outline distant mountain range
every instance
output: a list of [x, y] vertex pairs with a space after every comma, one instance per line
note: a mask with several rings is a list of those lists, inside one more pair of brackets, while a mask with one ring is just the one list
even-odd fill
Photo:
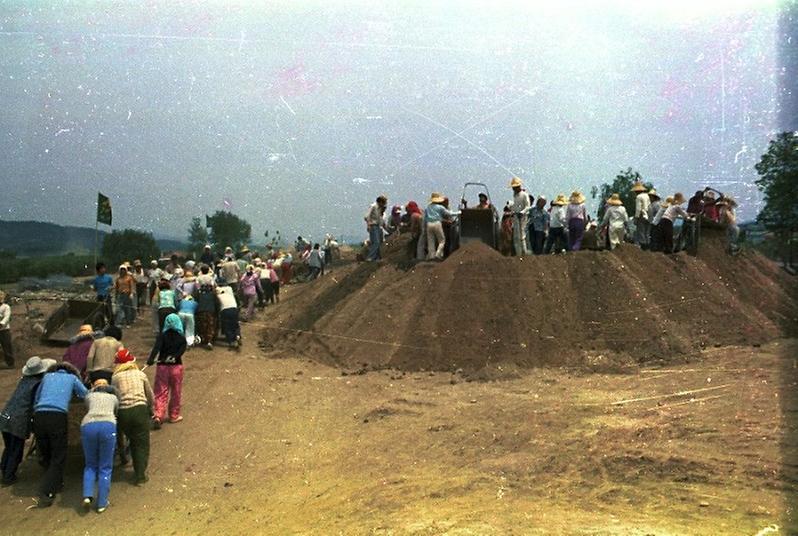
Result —
[[[69, 226], [63, 226], [51, 223], [34, 221], [8, 221], [0, 220], [0, 250], [11, 252], [19, 256], [50, 255], [60, 255], [68, 253], [83, 254], [92, 253], [95, 245], [95, 230], [90, 228]], [[155, 235], [156, 241], [162, 251], [171, 251], [185, 249], [185, 243], [178, 239], [166, 237], [159, 237]], [[98, 242], [98, 248], [101, 248], [103, 239], [107, 232], [100, 231], [97, 238]]]

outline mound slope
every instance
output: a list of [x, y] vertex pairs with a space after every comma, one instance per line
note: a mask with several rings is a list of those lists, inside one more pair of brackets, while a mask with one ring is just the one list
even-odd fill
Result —
[[779, 336], [795, 334], [798, 324], [798, 298], [794, 279], [758, 253], [745, 252], [735, 257], [726, 256], [721, 234], [707, 233], [698, 257], [681, 254], [668, 257], [626, 246], [612, 252], [585, 251], [568, 255], [506, 258], [481, 243], [468, 243], [442, 263], [424, 263], [408, 267], [406, 260], [407, 238], [401, 237], [388, 245], [385, 264], [364, 263], [340, 269], [295, 293], [285, 311], [272, 319], [263, 334], [263, 348], [278, 355], [298, 355], [349, 369], [380, 368], [481, 371], [492, 367], [506, 369], [580, 363], [590, 356], [606, 353], [638, 362], [676, 359], [707, 346], [761, 343]]

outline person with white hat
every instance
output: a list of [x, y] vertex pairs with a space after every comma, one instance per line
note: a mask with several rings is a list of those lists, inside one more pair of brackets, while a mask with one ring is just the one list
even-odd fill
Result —
[[634, 222], [635, 226], [634, 241], [641, 249], [648, 249], [649, 245], [650, 227], [648, 216], [648, 210], [651, 201], [648, 193], [648, 189], [640, 181], [636, 181], [631, 190], [636, 193], [635, 202], [635, 207]]
[[446, 199], [441, 193], [433, 192], [430, 198], [429, 203], [424, 212], [424, 225], [426, 229], [427, 251], [427, 260], [443, 261], [446, 243], [446, 239], [443, 227], [443, 219], [452, 219], [456, 213], [449, 211], [444, 205]]
[[564, 253], [567, 248], [567, 244], [566, 227], [567, 223], [566, 216], [566, 208], [567, 200], [565, 194], [558, 194], [555, 199], [551, 202], [551, 207], [549, 211], [550, 218], [549, 223], [549, 233], [545, 248], [545, 254], [551, 253], [553, 248], [554, 253]]
[[607, 207], [604, 213], [601, 225], [602, 227], [606, 226], [608, 234], [610, 250], [614, 249], [624, 241], [625, 235], [625, 227], [629, 219], [626, 210], [618, 193], [613, 193], [607, 202]]
[[515, 255], [520, 256], [528, 254], [526, 243], [527, 215], [531, 207], [529, 195], [523, 189], [523, 184], [520, 178], [515, 177], [510, 181], [510, 186], [513, 191], [512, 209], [513, 215], [512, 226], [513, 224], [513, 245]]
[[5, 361], [7, 368], [13, 368], [14, 364], [14, 354], [10, 327], [11, 313], [11, 308], [6, 302], [6, 293], [0, 290], [0, 347], [3, 352]]
[[16, 472], [23, 458], [24, 445], [32, 430], [31, 422], [33, 413], [33, 396], [41, 380], [49, 367], [57, 362], [52, 359], [42, 359], [37, 356], [32, 356], [26, 363], [22, 370], [22, 376], [7, 403], [0, 416], [0, 429], [2, 433], [4, 444], [4, 449], [0, 463], [0, 470], [2, 474], [2, 486], [8, 486], [16, 482], [17, 478]]

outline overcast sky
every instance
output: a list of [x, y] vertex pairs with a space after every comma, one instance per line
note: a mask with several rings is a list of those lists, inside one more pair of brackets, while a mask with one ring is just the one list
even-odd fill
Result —
[[112, 197], [115, 228], [138, 227], [163, 235], [184, 237], [191, 218], [229, 207], [252, 223], [255, 238], [280, 229], [284, 236], [364, 233], [362, 215], [375, 196], [386, 193], [390, 204], [426, 200], [432, 190], [458, 199], [464, 180], [486, 182], [497, 205], [510, 198], [507, 184], [513, 175], [522, 177], [533, 194], [550, 196], [611, 181], [618, 171], [632, 165], [665, 194], [711, 186], [739, 197], [743, 218], [756, 216], [759, 200], [753, 167], [778, 128], [779, 60], [778, 2], [756, 1], [552, 2], [206, 2], [148, 0], [139, 2], [77, 2], [51, 7], [42, 2], [0, 2], [0, 184], [0, 218], [93, 226], [97, 190]]

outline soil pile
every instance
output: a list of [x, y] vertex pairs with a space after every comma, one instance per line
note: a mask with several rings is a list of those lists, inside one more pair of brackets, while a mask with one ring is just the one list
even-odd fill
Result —
[[613, 252], [585, 251], [565, 255], [506, 258], [479, 242], [466, 243], [443, 263], [408, 263], [408, 238], [402, 237], [386, 245], [385, 263], [364, 263], [340, 269], [293, 293], [290, 305], [269, 320], [262, 346], [275, 355], [299, 355], [350, 370], [384, 368], [408, 370], [462, 370], [489, 378], [492, 370], [506, 372], [541, 365], [594, 365], [601, 362], [626, 364], [677, 359], [707, 346], [762, 343], [779, 336], [795, 334], [798, 324], [798, 296], [795, 280], [759, 254], [746, 251], [735, 257], [726, 256], [721, 232], [706, 232], [699, 256], [650, 254], [628, 244]]

